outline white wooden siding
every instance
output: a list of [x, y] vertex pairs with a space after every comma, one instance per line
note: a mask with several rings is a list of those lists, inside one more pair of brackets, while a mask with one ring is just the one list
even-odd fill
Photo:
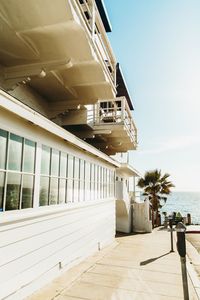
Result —
[[[27, 295], [61, 273], [63, 269], [68, 268], [99, 249], [112, 242], [115, 234], [115, 203], [114, 199], [108, 199], [105, 201], [101, 201], [88, 205], [85, 202], [85, 207], [77, 207], [73, 209], [66, 209], [58, 213], [57, 212], [42, 216], [16, 222], [11, 222], [5, 225], [1, 226], [0, 233], [0, 299], [22, 299]], [[62, 267], [60, 270], [60, 263]]]

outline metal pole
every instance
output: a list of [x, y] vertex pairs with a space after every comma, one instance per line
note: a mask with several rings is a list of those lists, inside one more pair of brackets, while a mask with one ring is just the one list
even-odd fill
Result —
[[180, 257], [181, 264], [182, 278], [183, 286], [184, 300], [189, 300], [188, 284], [187, 275], [186, 261], [186, 257]]
[[177, 225], [176, 229], [177, 233], [177, 249], [180, 256], [181, 265], [182, 277], [183, 288], [184, 300], [189, 300], [188, 282], [187, 277], [186, 258], [186, 251], [185, 234], [186, 228], [184, 224], [180, 222]]
[[170, 252], [174, 252], [173, 245], [173, 222], [172, 218], [169, 218], [169, 224], [170, 230], [171, 244], [171, 248]]
[[170, 233], [171, 237], [171, 251], [169, 252], [174, 252], [173, 245], [173, 227], [171, 230], [171, 235]]

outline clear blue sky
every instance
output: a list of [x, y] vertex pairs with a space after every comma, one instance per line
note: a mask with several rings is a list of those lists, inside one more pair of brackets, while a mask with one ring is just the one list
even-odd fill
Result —
[[138, 130], [138, 150], [133, 152], [132, 157], [134, 166], [141, 172], [158, 168], [165, 172], [169, 172], [177, 190], [200, 191], [200, 0], [104, 0], [111, 22], [113, 30], [109, 37], [117, 59], [120, 63], [135, 107], [134, 117]]

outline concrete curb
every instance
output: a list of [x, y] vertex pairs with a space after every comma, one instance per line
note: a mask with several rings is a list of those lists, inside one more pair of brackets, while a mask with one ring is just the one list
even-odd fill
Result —
[[190, 262], [187, 262], [187, 271], [193, 287], [196, 293], [197, 299], [200, 300], [200, 282], [196, 272]]
[[190, 278], [191, 282], [196, 293], [197, 299], [200, 300], [200, 282], [197, 271], [195, 269], [195, 264], [199, 264], [200, 260], [200, 256], [196, 249], [190, 242], [186, 240], [187, 256], [187, 268], [188, 274]]

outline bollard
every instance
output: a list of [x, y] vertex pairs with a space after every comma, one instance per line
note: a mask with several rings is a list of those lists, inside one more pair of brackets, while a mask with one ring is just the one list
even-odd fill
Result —
[[186, 250], [185, 235], [186, 227], [183, 223], [179, 222], [176, 227], [177, 235], [177, 249], [180, 256], [181, 265], [182, 277], [183, 286], [184, 300], [189, 300], [188, 283], [187, 277], [186, 260]]
[[189, 212], [187, 215], [187, 224], [190, 225], [191, 225], [191, 214]]
[[172, 217], [167, 218], [169, 219], [170, 234], [171, 240], [171, 248], [170, 252], [174, 252], [173, 245], [173, 221]]

